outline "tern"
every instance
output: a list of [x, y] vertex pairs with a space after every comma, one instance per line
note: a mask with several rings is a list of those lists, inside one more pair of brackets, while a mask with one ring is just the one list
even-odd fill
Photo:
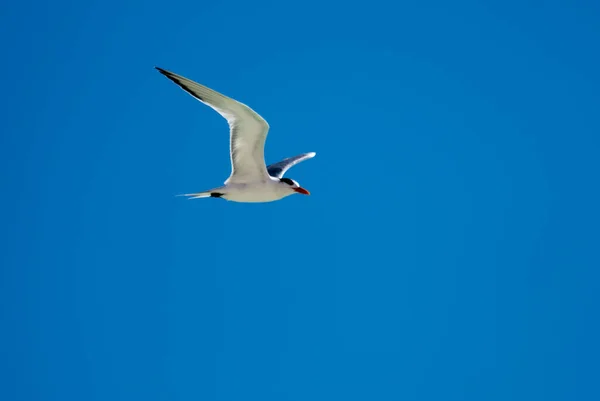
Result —
[[230, 132], [230, 144], [231, 174], [222, 186], [206, 191], [181, 195], [193, 199], [213, 197], [236, 202], [269, 202], [278, 200], [293, 194], [310, 195], [309, 191], [301, 187], [297, 181], [284, 177], [285, 172], [293, 166], [316, 155], [315, 151], [287, 158], [279, 162], [266, 166], [264, 159], [264, 147], [269, 128], [268, 123], [258, 114], [246, 105], [184, 77], [158, 67], [154, 67], [162, 74], [168, 78], [196, 99], [212, 108], [228, 121]]

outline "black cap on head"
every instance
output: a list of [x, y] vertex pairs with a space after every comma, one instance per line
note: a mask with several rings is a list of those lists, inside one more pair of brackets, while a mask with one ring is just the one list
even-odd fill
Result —
[[280, 181], [286, 183], [291, 186], [297, 185], [294, 181], [288, 178], [280, 178]]

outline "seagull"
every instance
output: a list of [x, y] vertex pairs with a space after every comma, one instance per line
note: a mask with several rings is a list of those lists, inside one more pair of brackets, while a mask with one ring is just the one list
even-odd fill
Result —
[[222, 186], [206, 191], [180, 195], [193, 199], [213, 197], [225, 199], [229, 201], [255, 203], [276, 201], [293, 194], [310, 195], [309, 191], [301, 187], [297, 181], [283, 176], [288, 169], [303, 161], [314, 157], [317, 153], [311, 152], [287, 158], [279, 162], [266, 166], [264, 159], [264, 147], [269, 128], [268, 123], [258, 114], [246, 105], [184, 77], [155, 66], [158, 71], [196, 99], [212, 108], [228, 121], [230, 132], [230, 144], [231, 174]]

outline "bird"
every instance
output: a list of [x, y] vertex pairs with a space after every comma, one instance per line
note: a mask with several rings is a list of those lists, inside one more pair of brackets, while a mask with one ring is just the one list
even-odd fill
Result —
[[264, 146], [269, 129], [269, 125], [261, 116], [246, 105], [187, 78], [161, 68], [155, 67], [158, 71], [196, 99], [212, 108], [228, 121], [230, 132], [230, 148], [231, 174], [222, 186], [205, 191], [180, 195], [190, 199], [209, 198], [221, 198], [233, 202], [256, 203], [277, 201], [293, 194], [311, 195], [309, 191], [304, 188], [296, 181], [283, 176], [287, 170], [299, 163], [314, 157], [316, 152], [303, 153], [296, 156], [286, 158], [276, 163], [266, 166], [264, 159]]

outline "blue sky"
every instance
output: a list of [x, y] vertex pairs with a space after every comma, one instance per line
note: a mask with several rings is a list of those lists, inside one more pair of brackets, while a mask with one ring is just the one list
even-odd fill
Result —
[[[593, 1], [516, 2], [430, 1], [349, 3], [308, 1], [298, 2], [13, 1], [0, 6], [0, 35], [2, 86], [0, 130], [1, 225], [0, 282], [0, 400], [221, 400], [598, 400], [599, 223], [600, 79], [600, 7]], [[229, 175], [227, 124], [218, 114], [191, 98], [153, 69], [155, 65], [174, 71], [247, 103], [269, 121], [271, 128], [265, 151], [267, 162], [313, 150], [318, 156], [293, 168], [288, 175], [313, 193], [266, 204], [236, 204], [217, 199], [186, 201], [173, 195], [219, 186]]]

